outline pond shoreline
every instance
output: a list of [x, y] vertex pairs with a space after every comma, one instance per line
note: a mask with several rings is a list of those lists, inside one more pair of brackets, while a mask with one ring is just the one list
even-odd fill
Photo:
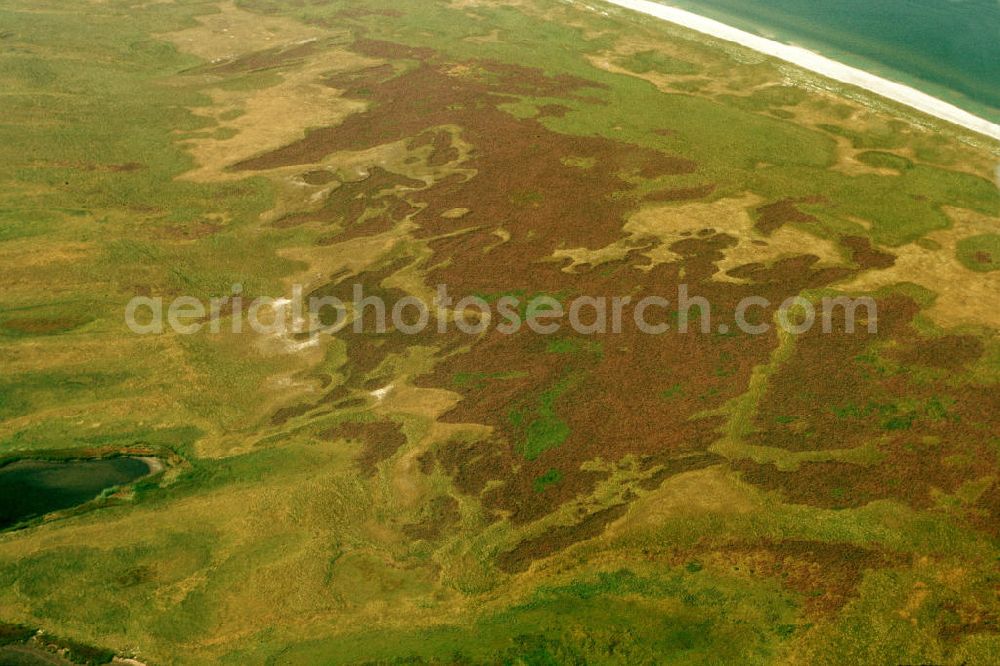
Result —
[[118, 450], [101, 455], [85, 456], [82, 451], [69, 451], [49, 452], [35, 456], [11, 455], [0, 462], [0, 531], [16, 531], [58, 518], [71, 516], [120, 501], [120, 491], [132, 488], [136, 484], [162, 474], [171, 462], [147, 450], [139, 452]]

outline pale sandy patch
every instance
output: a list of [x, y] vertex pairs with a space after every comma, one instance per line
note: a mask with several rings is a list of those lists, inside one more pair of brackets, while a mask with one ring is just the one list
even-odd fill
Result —
[[137, 458], [149, 467], [148, 475], [154, 475], [164, 470], [165, 468], [165, 464], [161, 458], [149, 456], [145, 456]]
[[200, 25], [175, 32], [158, 35], [175, 43], [179, 49], [211, 62], [218, 62], [249, 52], [327, 36], [328, 32], [288, 18], [267, 15], [241, 10], [232, 0], [218, 3], [219, 13], [200, 16], [196, 19]]
[[[214, 119], [218, 129], [236, 133], [229, 138], [194, 138], [182, 142], [198, 164], [197, 168], [183, 175], [184, 179], [199, 181], [242, 179], [246, 174], [228, 174], [225, 168], [246, 159], [281, 147], [303, 137], [307, 128], [336, 125], [349, 115], [366, 108], [363, 102], [341, 98], [341, 92], [323, 83], [334, 72], [363, 68], [379, 62], [336, 47], [320, 45], [314, 53], [303, 56], [304, 62], [280, 71], [281, 83], [259, 90], [209, 90], [213, 105], [193, 110], [196, 114]], [[164, 35], [182, 50], [213, 62], [221, 62], [261, 50], [283, 47], [289, 48], [331, 37], [336, 34], [289, 19], [243, 11], [230, 2], [221, 3], [219, 13], [198, 18], [200, 26]], [[242, 115], [228, 120], [226, 114], [239, 111]]]
[[659, 526], [669, 521], [686, 516], [714, 513], [729, 515], [751, 512], [758, 508], [759, 503], [755, 498], [754, 493], [737, 480], [721, 466], [717, 466], [679, 474], [666, 480], [658, 489], [641, 497], [633, 503], [627, 515], [609, 527], [605, 536], [610, 538]]
[[716, 264], [718, 270], [712, 277], [718, 281], [740, 281], [726, 275], [727, 271], [748, 263], [770, 264], [783, 257], [811, 254], [820, 258], [820, 265], [842, 265], [844, 261], [840, 251], [834, 242], [814, 236], [791, 225], [785, 225], [767, 237], [755, 230], [750, 211], [765, 201], [753, 193], [737, 198], [721, 199], [715, 202], [648, 206], [633, 214], [622, 228], [626, 236], [612, 244], [600, 249], [577, 248], [557, 250], [552, 256], [558, 260], [569, 259], [571, 263], [562, 270], [569, 272], [584, 264], [594, 266], [623, 259], [636, 248], [658, 241], [653, 247], [638, 251], [651, 262], [643, 269], [648, 270], [659, 264], [677, 262], [682, 258], [668, 248], [671, 244], [694, 235], [701, 230], [710, 229], [717, 233], [726, 233], [737, 239], [737, 245], [723, 250], [725, 257]]
[[4, 268], [5, 282], [11, 277], [8, 273], [21, 269], [44, 267], [48, 267], [52, 264], [78, 262], [94, 252], [96, 247], [94, 243], [74, 242], [52, 243], [43, 246], [39, 246], [36, 239], [6, 241], [0, 247], [0, 263]]
[[[275, 150], [304, 137], [307, 128], [337, 125], [350, 114], [365, 110], [364, 102], [342, 98], [339, 91], [322, 83], [321, 76], [337, 67], [346, 68], [353, 60], [342, 52], [328, 53], [308, 67], [285, 74], [285, 80], [275, 86], [257, 91], [212, 91], [213, 107], [194, 110], [197, 114], [216, 118], [220, 129], [236, 131], [236, 135], [226, 139], [203, 138], [191, 139], [181, 142], [200, 166], [184, 174], [183, 179], [195, 181], [237, 180], [247, 177], [245, 172], [226, 173], [225, 169], [244, 160]], [[219, 116], [237, 108], [244, 114], [232, 120], [220, 120]]]
[[1000, 329], [1000, 309], [996, 308], [997, 296], [1000, 292], [1000, 272], [978, 272], [969, 270], [958, 261], [955, 244], [963, 238], [985, 233], [996, 233], [1000, 226], [1000, 219], [966, 210], [946, 207], [945, 212], [953, 220], [953, 227], [927, 234], [927, 238], [941, 245], [941, 249], [926, 249], [916, 244], [909, 244], [891, 250], [897, 257], [894, 265], [888, 269], [865, 272], [848, 282], [838, 285], [838, 289], [849, 292], [870, 291], [900, 283], [915, 283], [937, 294], [937, 299], [924, 313], [940, 326], [949, 327], [965, 324], [978, 324]]

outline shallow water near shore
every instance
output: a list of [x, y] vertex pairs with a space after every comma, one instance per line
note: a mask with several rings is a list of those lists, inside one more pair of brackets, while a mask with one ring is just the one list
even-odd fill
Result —
[[678, 7], [778, 41], [800, 45], [839, 61], [921, 90], [993, 122], [1000, 122], [1000, 5], [994, 0], [961, 0], [950, 2], [935, 0], [843, 0], [839, 2], [818, 2], [814, 0], [658, 0], [662, 4]]
[[145, 458], [123, 456], [94, 460], [45, 461], [39, 460], [22, 460], [0, 467], [0, 529], [6, 529], [26, 520], [56, 511], [70, 508], [92, 500], [107, 488], [127, 484], [157, 471], [158, 465]]

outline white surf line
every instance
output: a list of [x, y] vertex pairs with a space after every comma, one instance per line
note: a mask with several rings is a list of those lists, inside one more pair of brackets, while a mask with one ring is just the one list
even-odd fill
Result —
[[838, 62], [803, 48], [767, 39], [691, 12], [645, 0], [606, 0], [606, 2], [658, 18], [725, 41], [734, 42], [758, 52], [780, 59], [834, 80], [859, 87], [932, 116], [1000, 141], [1000, 126], [923, 92], [854, 67]]

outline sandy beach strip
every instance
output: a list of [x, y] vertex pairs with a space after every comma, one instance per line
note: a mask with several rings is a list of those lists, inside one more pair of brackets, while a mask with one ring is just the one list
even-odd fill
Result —
[[932, 96], [902, 84], [885, 79], [860, 69], [833, 60], [803, 48], [768, 39], [691, 12], [645, 0], [604, 0], [609, 3], [655, 17], [722, 40], [736, 43], [756, 51], [793, 64], [839, 82], [856, 86], [940, 119], [1000, 141], [1000, 126]]

